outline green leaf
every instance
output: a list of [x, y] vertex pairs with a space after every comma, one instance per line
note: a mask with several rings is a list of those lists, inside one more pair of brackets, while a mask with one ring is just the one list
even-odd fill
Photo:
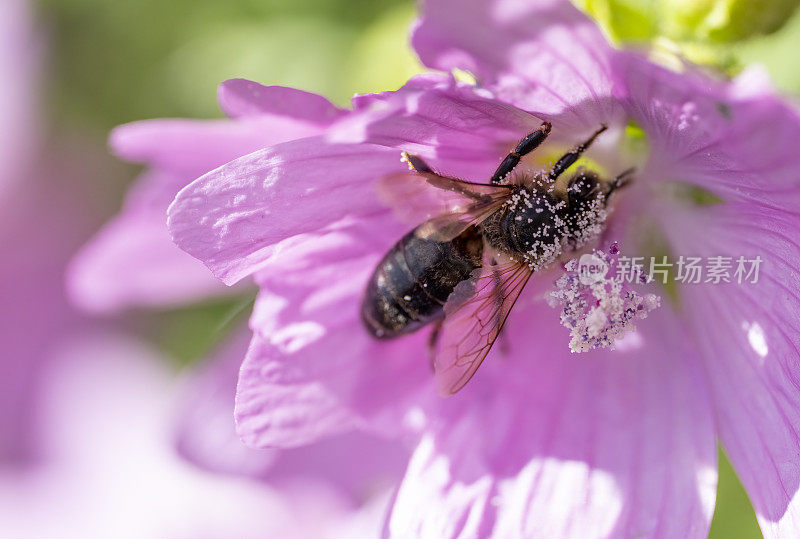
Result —
[[719, 452], [719, 475], [716, 505], [708, 539], [726, 539], [730, 538], [743, 539], [758, 539], [762, 537], [751, 503], [744, 489], [724, 451], [720, 447]]

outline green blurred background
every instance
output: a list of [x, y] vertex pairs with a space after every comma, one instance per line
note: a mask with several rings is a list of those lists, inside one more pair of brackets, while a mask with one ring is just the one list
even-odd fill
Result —
[[[399, 0], [377, 2], [369, 0], [173, 0], [166, 2], [159, 0], [39, 0], [37, 8], [48, 51], [45, 85], [48, 115], [55, 133], [80, 137], [98, 156], [106, 154], [106, 135], [113, 126], [138, 119], [175, 116], [220, 117], [215, 100], [217, 83], [230, 77], [244, 77], [268, 84], [288, 85], [323, 94], [343, 106], [353, 94], [397, 88], [412, 74], [423, 70], [408, 46], [408, 28], [414, 17], [414, 2]], [[138, 313], [141, 332], [159, 344], [182, 366], [201, 357], [229, 327], [231, 320], [246, 315], [249, 305], [246, 299], [239, 302], [217, 302], [165, 312]], [[781, 89], [796, 96], [800, 91], [800, 70], [795, 57], [800, 36], [800, 17], [795, 16], [778, 32], [741, 43], [723, 45], [728, 69], [732, 56], [737, 70], [751, 61], [764, 63]], [[710, 537], [727, 538], [761, 537], [752, 508], [728, 461], [721, 455], [718, 503]], [[109, 213], [119, 206], [125, 187], [138, 172], [138, 168], [116, 164], [107, 169], [108, 177], [93, 179], [98, 200], [104, 200]]]

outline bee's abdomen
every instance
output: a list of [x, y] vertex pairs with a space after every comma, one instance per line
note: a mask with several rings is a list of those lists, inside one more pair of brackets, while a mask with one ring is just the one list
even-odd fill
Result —
[[452, 241], [443, 242], [417, 237], [417, 228], [404, 236], [386, 255], [377, 266], [367, 285], [362, 306], [362, 318], [369, 332], [378, 338], [389, 338], [412, 332], [443, 315], [443, 306], [458, 283], [469, 278], [472, 271], [480, 266], [482, 253], [482, 238], [475, 228], [471, 228]]

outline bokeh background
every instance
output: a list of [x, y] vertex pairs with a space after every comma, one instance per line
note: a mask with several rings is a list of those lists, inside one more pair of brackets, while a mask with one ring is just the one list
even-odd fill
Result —
[[[0, 376], [14, 384], [2, 396], [1, 483], [17, 476], [19, 471], [36, 466], [38, 435], [28, 432], [45, 395], [42, 383], [50, 366], [46, 358], [76, 334], [105, 330], [143, 342], [176, 378], [201, 367], [205, 357], [249, 311], [250, 299], [246, 293], [239, 297], [169, 308], [129, 310], [111, 317], [92, 316], [74, 311], [64, 293], [63, 272], [72, 254], [120, 207], [126, 189], [142, 169], [116, 160], [107, 150], [107, 133], [116, 125], [141, 119], [165, 117], [221, 118], [215, 99], [218, 82], [239, 76], [272, 85], [287, 85], [322, 94], [341, 106], [354, 94], [398, 88], [410, 75], [423, 70], [407, 44], [408, 29], [415, 16], [414, 2], [403, 0], [170, 0], [40, 0], [29, 5], [34, 34], [23, 50], [29, 91], [13, 105], [27, 111], [22, 131], [6, 134], [0, 141], [23, 138], [36, 147], [24, 156], [26, 173], [3, 186], [1, 271], [2, 358]], [[796, 60], [800, 42], [800, 16], [793, 16], [774, 33], [740, 41], [685, 49], [699, 58], [733, 72], [753, 62], [765, 65], [777, 86], [790, 95], [800, 95], [800, 63]], [[752, 508], [729, 463], [721, 453], [719, 492], [711, 538], [760, 537]], [[607, 30], [620, 40], [657, 41], [658, 34], [632, 36], [612, 25]], [[0, 504], [16, 492], [3, 487]], [[44, 505], [40, 518], [48, 519]]]

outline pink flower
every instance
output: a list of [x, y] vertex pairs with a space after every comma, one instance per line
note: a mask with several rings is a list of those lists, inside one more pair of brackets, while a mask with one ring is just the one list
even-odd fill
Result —
[[231, 120], [196, 120], [172, 119], [143, 121], [119, 127], [111, 135], [110, 146], [121, 157], [129, 161], [150, 164], [152, 168], [144, 173], [130, 192], [122, 210], [76, 257], [71, 266], [68, 284], [74, 302], [89, 311], [106, 313], [132, 306], [164, 306], [196, 301], [200, 298], [231, 293], [208, 274], [201, 264], [174, 247], [165, 225], [165, 210], [177, 192], [194, 178], [235, 158], [263, 147], [294, 139], [318, 134], [343, 113], [322, 97], [283, 87], [265, 87], [243, 80], [231, 80], [221, 85], [219, 91], [220, 104]]
[[37, 142], [38, 116], [36, 109], [38, 95], [37, 88], [40, 66], [40, 48], [37, 35], [33, 30], [33, 22], [28, 3], [23, 0], [6, 0], [0, 7], [0, 84], [0, 127], [0, 162], [5, 163], [0, 175], [0, 207], [5, 212], [9, 211], [7, 205], [14, 189], [19, 188], [32, 164], [31, 158]]
[[[322, 97], [283, 87], [266, 87], [243, 80], [230, 80], [219, 86], [219, 103], [230, 118], [221, 120], [197, 120], [175, 119], [142, 121], [118, 127], [111, 134], [110, 146], [121, 158], [150, 165], [130, 190], [121, 212], [109, 221], [74, 257], [67, 272], [67, 288], [73, 303], [85, 311], [100, 314], [113, 314], [128, 308], [169, 307], [226, 295], [242, 296], [251, 292], [246, 288], [229, 289], [208, 274], [203, 265], [175, 247], [166, 228], [165, 211], [177, 192], [196, 177], [236, 157], [264, 146], [319, 133], [343, 113]], [[247, 340], [235, 335], [209, 358], [210, 365], [188, 382], [177, 434], [178, 447], [188, 459], [211, 470], [259, 475], [272, 467], [275, 455], [243, 448], [231, 424], [232, 396], [241, 356], [247, 348]]]
[[[40, 68], [39, 34], [34, 31], [33, 8], [22, 0], [8, 0], [0, 4], [0, 158], [3, 164], [0, 174], [0, 318], [0, 344], [0, 463], [9, 468], [31, 464], [38, 455], [37, 439], [32, 427], [36, 413], [38, 381], [46, 369], [48, 353], [55, 344], [79, 324], [63, 295], [63, 266], [94, 217], [90, 209], [74, 216], [72, 208], [85, 201], [87, 194], [80, 180], [87, 166], [93, 166], [91, 155], [86, 154], [79, 171], [74, 161], [65, 160], [56, 148], [46, 146], [38, 136], [39, 113], [36, 109]], [[71, 149], [84, 152], [85, 147]]]
[[[166, 208], [179, 189], [198, 176], [239, 155], [286, 140], [318, 134], [345, 113], [323, 98], [288, 88], [262, 86], [247, 81], [231, 80], [221, 85], [218, 100], [230, 119], [207, 121], [179, 120], [151, 120], [118, 127], [111, 135], [111, 146], [122, 158], [150, 165], [129, 194], [122, 210], [76, 254], [69, 269], [67, 283], [73, 302], [87, 311], [108, 315], [133, 307], [169, 307], [227, 294], [237, 296], [249, 295], [249, 289], [229, 289], [208, 274], [201, 264], [181, 251], [171, 242], [166, 225]], [[377, 534], [389, 492], [408, 456], [405, 448], [365, 433], [349, 433], [292, 451], [257, 451], [243, 445], [233, 429], [233, 405], [237, 374], [250, 332], [239, 327], [197, 368], [170, 391], [177, 394], [161, 412], [166, 417], [164, 448], [172, 443], [183, 459], [183, 467], [190, 463], [219, 476], [215, 481], [221, 485], [238, 481], [229, 475], [259, 480], [259, 488], [241, 497], [246, 504], [264, 496], [278, 514], [255, 520], [245, 513], [244, 527], [257, 535], [364, 535], [365, 525], [372, 536]], [[280, 515], [283, 509], [297, 514]], [[324, 514], [331, 509], [335, 520]], [[211, 488], [205, 494], [214, 499]], [[184, 477], [191, 484], [196, 479]]]
[[[140, 343], [115, 335], [94, 334], [61, 345], [54, 352], [42, 381], [36, 428], [42, 450], [35, 467], [13, 471], [5, 468], [0, 475], [0, 526], [8, 537], [257, 537], [344, 538], [378, 535], [388, 492], [373, 496], [370, 502], [360, 506], [353, 494], [322, 477], [286, 461], [268, 483], [200, 470], [178, 456], [168, 435], [176, 393], [174, 377], [165, 367], [165, 361]], [[305, 463], [331, 458], [330, 446], [306, 450]]]
[[[683, 73], [669, 71], [632, 54], [612, 51], [592, 23], [566, 2], [429, 0], [412, 39], [424, 62], [436, 69], [464, 68], [477, 76], [477, 88], [440, 75], [421, 75], [396, 92], [356, 98], [354, 112], [329, 126], [323, 135], [282, 143], [237, 159], [201, 177], [179, 193], [168, 213], [173, 240], [229, 285], [253, 274], [260, 291], [250, 323], [254, 335], [240, 374], [236, 409], [239, 434], [256, 447], [299, 445], [354, 428], [419, 432], [419, 442], [395, 499], [387, 530], [394, 536], [601, 536], [706, 536], [714, 507], [717, 439], [723, 444], [749, 493], [765, 536], [797, 533], [800, 466], [797, 317], [800, 312], [797, 245], [800, 163], [794, 146], [800, 135], [800, 118], [750, 71], [732, 82], [715, 81], [686, 67]], [[379, 200], [375, 181], [404, 172], [400, 149], [421, 156], [438, 171], [484, 183], [511, 146], [546, 119], [553, 123], [549, 145], [535, 152], [551, 158], [605, 124], [610, 128], [587, 154], [609, 176], [635, 165], [635, 180], [617, 195], [604, 237], [618, 241], [625, 256], [764, 258], [757, 284], [707, 283], [652, 289], [664, 297], [664, 305], [638, 324], [638, 332], [619, 342], [616, 350], [593, 350], [577, 358], [569, 353], [567, 331], [559, 325], [558, 312], [535, 300], [534, 289], [550, 287], [553, 278], [535, 277], [512, 312], [501, 338], [473, 380], [458, 394], [445, 400], [435, 396], [424, 332], [389, 341], [374, 341], [360, 324], [359, 307], [365, 284], [380, 257], [410, 228]], [[637, 146], [624, 132], [631, 119], [645, 132], [647, 146]]]

